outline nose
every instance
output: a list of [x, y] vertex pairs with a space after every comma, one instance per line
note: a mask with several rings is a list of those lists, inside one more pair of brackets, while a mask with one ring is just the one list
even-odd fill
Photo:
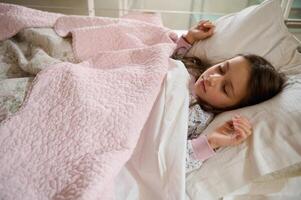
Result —
[[219, 74], [212, 74], [207, 77], [207, 82], [209, 86], [213, 87], [217, 85], [221, 80], [222, 76]]

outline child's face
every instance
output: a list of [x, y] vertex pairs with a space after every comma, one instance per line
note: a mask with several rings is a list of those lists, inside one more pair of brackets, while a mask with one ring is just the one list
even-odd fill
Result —
[[221, 63], [215, 65], [207, 69], [199, 78], [195, 83], [194, 87], [196, 95], [200, 98], [201, 102], [204, 102], [216, 108], [225, 108], [233, 106], [240, 102], [247, 94], [247, 87], [248, 81], [250, 77], [250, 66], [248, 62], [243, 56], [238, 56], [231, 59], [225, 61]]

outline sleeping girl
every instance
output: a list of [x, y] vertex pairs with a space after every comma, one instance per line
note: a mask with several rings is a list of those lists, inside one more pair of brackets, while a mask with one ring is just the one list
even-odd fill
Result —
[[286, 79], [284, 74], [277, 72], [273, 66], [266, 60], [260, 56], [249, 54], [241, 54], [217, 64], [209, 67], [199, 59], [194, 57], [187, 57], [186, 54], [194, 42], [211, 37], [214, 33], [214, 25], [209, 21], [200, 21], [197, 25], [193, 27], [177, 41], [177, 47], [172, 58], [180, 60], [184, 63], [191, 77], [190, 92], [189, 120], [188, 125], [188, 137], [186, 163], [186, 172], [189, 172], [200, 167], [203, 161], [214, 155], [216, 150], [221, 147], [237, 145], [246, 140], [252, 133], [252, 125], [245, 116], [236, 115], [231, 119], [220, 126], [211, 133], [207, 135], [200, 135], [216, 114], [226, 111], [256, 104], [271, 98], [281, 91]]

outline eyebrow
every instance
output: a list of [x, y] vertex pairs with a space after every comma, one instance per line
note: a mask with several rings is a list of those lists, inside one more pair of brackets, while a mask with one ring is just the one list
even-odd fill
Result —
[[[231, 92], [233, 97], [235, 96], [233, 84], [232, 83], [230, 79], [229, 81], [228, 81], [231, 88]], [[227, 60], [226, 65], [226, 71], [228, 72], [230, 69], [229, 63]]]

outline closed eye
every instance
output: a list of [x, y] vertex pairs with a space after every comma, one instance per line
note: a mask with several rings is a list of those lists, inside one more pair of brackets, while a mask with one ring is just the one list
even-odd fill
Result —
[[[219, 64], [218, 69], [221, 75], [222, 73], [222, 75], [226, 73], [224, 72], [222, 66], [220, 65]], [[226, 86], [227, 85], [223, 84], [222, 89], [224, 93], [228, 96], [228, 94], [226, 90]]]
[[[218, 69], [220, 73], [220, 74], [224, 75], [226, 72], [225, 70], [224, 72], [222, 65], [220, 65], [219, 64]], [[226, 88], [226, 84], [223, 84], [222, 89], [224, 93], [228, 96], [228, 94]]]
[[223, 69], [221, 65], [220, 66], [219, 64], [218, 69], [221, 74], [225, 74], [224, 73]]
[[224, 83], [223, 87], [223, 91], [228, 97], [228, 94], [226, 90], [226, 85]]

